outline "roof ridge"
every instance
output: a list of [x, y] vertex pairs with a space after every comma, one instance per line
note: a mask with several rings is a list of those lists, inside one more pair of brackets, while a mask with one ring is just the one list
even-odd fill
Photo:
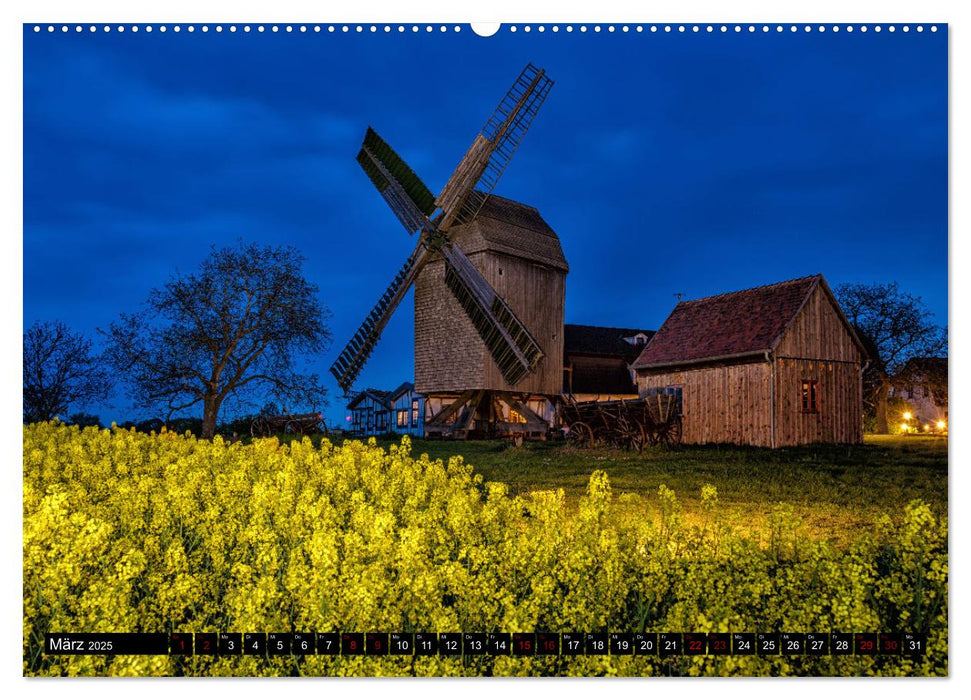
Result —
[[653, 333], [654, 331], [649, 329], [632, 327], [623, 327], [603, 326], [586, 324], [566, 323], [563, 325], [578, 328], [585, 328], [601, 330], [618, 331], [630, 332], [631, 331], [642, 333]]
[[750, 292], [764, 290], [816, 279], [822, 278], [821, 273], [817, 273], [798, 278], [737, 290], [695, 299], [680, 301], [677, 306], [686, 305], [692, 305], [703, 302], [708, 302], [719, 298], [733, 296]]
[[[531, 209], [537, 212], [539, 211], [537, 207], [497, 194], [493, 193], [482, 193], [486, 194], [486, 198], [494, 198], [498, 199], [526, 208]], [[477, 192], [481, 192], [481, 190], [476, 190]]]

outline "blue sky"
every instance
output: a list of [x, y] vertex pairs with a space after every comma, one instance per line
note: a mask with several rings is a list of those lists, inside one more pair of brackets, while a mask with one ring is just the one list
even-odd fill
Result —
[[[903, 290], [921, 296], [942, 324], [947, 317], [947, 33], [819, 33], [508, 33], [484, 39], [470, 33], [318, 33], [34, 33], [24, 28], [24, 326], [38, 319], [60, 319], [92, 337], [123, 311], [131, 311], [175, 270], [190, 271], [216, 246], [242, 240], [297, 246], [307, 257], [305, 271], [332, 314], [333, 348], [313, 363], [333, 392], [329, 420], [341, 419], [339, 390], [326, 370], [414, 245], [353, 160], [365, 129], [372, 124], [437, 193], [491, 110], [527, 61], [545, 68], [557, 83], [495, 192], [536, 206], [559, 235], [571, 269], [567, 282], [566, 322], [657, 328], [682, 294], [691, 298], [822, 272], [830, 283], [898, 281]], [[413, 377], [412, 309], [408, 296], [359, 379], [361, 384], [389, 388]], [[120, 396], [114, 407], [87, 407], [110, 421], [138, 414]]]

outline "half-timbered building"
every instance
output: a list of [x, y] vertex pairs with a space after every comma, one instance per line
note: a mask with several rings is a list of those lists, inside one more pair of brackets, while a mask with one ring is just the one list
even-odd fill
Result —
[[405, 382], [393, 391], [385, 391], [369, 388], [362, 391], [353, 396], [347, 405], [348, 431], [355, 436], [364, 437], [388, 434], [405, 434], [423, 436], [424, 412], [424, 398], [415, 392], [413, 384]]

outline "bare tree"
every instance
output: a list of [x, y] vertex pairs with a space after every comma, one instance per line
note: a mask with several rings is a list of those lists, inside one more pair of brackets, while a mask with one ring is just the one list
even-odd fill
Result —
[[303, 255], [290, 247], [262, 247], [240, 243], [235, 247], [214, 249], [195, 274], [175, 275], [161, 288], [152, 290], [141, 312], [125, 314], [108, 328], [108, 356], [114, 367], [129, 378], [131, 396], [140, 406], [162, 409], [168, 421], [174, 414], [202, 404], [202, 437], [214, 436], [219, 411], [229, 397], [241, 399], [248, 394], [267, 393], [284, 402], [303, 402], [314, 408], [325, 403], [325, 391], [316, 374], [299, 372], [297, 367], [309, 357], [324, 352], [331, 338], [324, 321], [328, 313], [317, 300], [317, 287], [307, 282], [302, 274]]
[[834, 291], [848, 319], [858, 331], [871, 356], [865, 380], [876, 415], [877, 433], [888, 433], [887, 399], [894, 380], [912, 358], [931, 357], [947, 352], [947, 330], [933, 323], [933, 315], [926, 307], [921, 299], [900, 291], [896, 282], [887, 284], [843, 284]]
[[73, 404], [106, 400], [110, 391], [110, 377], [98, 357], [92, 354], [91, 342], [82, 335], [71, 331], [67, 325], [59, 321], [43, 322], [37, 321], [23, 335], [23, 422], [47, 421], [59, 416], [66, 416], [69, 407]]

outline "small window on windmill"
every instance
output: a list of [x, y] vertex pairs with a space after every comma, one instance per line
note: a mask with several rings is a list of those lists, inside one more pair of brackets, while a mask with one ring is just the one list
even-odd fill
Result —
[[501, 276], [503, 275], [503, 270], [500, 266], [498, 269], [498, 273], [500, 277]]

